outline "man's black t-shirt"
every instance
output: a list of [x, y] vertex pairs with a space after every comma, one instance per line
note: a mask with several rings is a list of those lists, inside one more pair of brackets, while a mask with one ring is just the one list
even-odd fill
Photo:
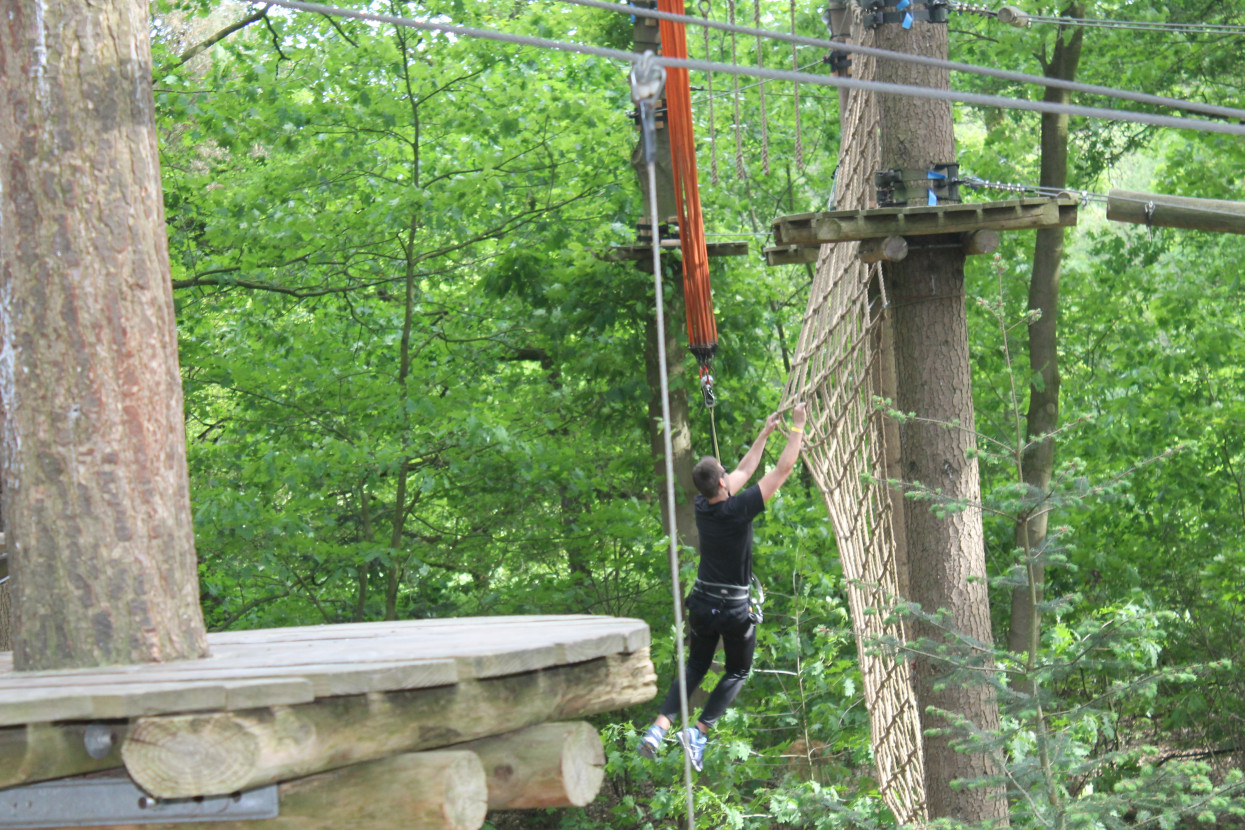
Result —
[[753, 533], [752, 520], [764, 510], [765, 504], [758, 485], [754, 485], [721, 502], [710, 504], [703, 495], [696, 495], [694, 503], [696, 520], [700, 542], [700, 556], [698, 577], [701, 581], [728, 585], [748, 586], [751, 576], [751, 560]]

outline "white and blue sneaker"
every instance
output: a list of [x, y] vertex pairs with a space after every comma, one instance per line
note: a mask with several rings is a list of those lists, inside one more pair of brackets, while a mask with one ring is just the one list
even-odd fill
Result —
[[649, 727], [642, 736], [637, 749], [638, 754], [643, 757], [649, 759], [655, 759], [658, 751], [665, 738], [667, 730], [655, 724]]
[[677, 738], [689, 757], [692, 768], [698, 772], [703, 770], [703, 761], [708, 737], [695, 726], [691, 726], [677, 733]]

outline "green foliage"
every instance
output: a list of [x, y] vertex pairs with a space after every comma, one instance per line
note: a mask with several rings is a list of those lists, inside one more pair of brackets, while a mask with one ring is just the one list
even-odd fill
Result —
[[[651, 276], [600, 257], [608, 246], [629, 242], [643, 208], [628, 159], [633, 142], [625, 68], [599, 60], [274, 10], [184, 65], [179, 57], [230, 22], [201, 0], [157, 3], [153, 53], [168, 227], [186, 394], [188, 442], [204, 608], [212, 629], [464, 614], [588, 612], [644, 617], [654, 629], [653, 656], [662, 684], [673, 676], [675, 655], [670, 584], [648, 428], [644, 351], [654, 306]], [[1014, 464], [1026, 389], [1041, 378], [1018, 368], [1033, 315], [1025, 310], [1032, 235], [1009, 234], [994, 261], [970, 260], [970, 332], [985, 505], [969, 505], [911, 486], [912, 509], [983, 509], [997, 632], [1006, 626], [1006, 596], [1029, 577], [1014, 538], [1017, 518], [1059, 509], [1039, 557], [1048, 574], [1040, 652], [1029, 659], [984, 643], [938, 642], [950, 682], [991, 682], [1006, 709], [1000, 733], [964, 736], [1003, 760], [1016, 826], [1173, 826], [1173, 822], [1239, 823], [1240, 731], [1233, 713], [1245, 706], [1241, 575], [1245, 562], [1245, 391], [1240, 342], [1245, 251], [1237, 237], [1107, 226], [1091, 203], [1068, 236], [1059, 324], [1063, 398], [1057, 474], [1049, 493], [1019, 486]], [[820, 498], [791, 482], [757, 525], [757, 570], [770, 589], [755, 675], [720, 727], [694, 791], [699, 827], [893, 827], [872, 776], [868, 720], [836, 549]], [[837, 96], [823, 87], [800, 87], [800, 132], [791, 87], [742, 83], [736, 132], [731, 78], [717, 77], [693, 79], [707, 230], [755, 240], [750, 257], [712, 263], [721, 350], [716, 364], [723, 457], [735, 457], [779, 396], [808, 290], [806, 269], [762, 269], [756, 253], [774, 215], [824, 208], [838, 155]], [[1072, 184], [1240, 199], [1242, 144], [1219, 136], [1169, 136], [1078, 119], [1072, 122]], [[1200, 38], [1099, 31], [1087, 35], [1079, 79], [1241, 105], [1239, 52]], [[681, 758], [672, 750], [655, 766], [634, 757], [635, 728], [651, 711], [598, 718], [608, 743], [607, 793], [591, 808], [523, 819], [568, 828], [674, 826], [684, 811]], [[392, 2], [386, 11], [626, 48], [627, 17], [567, 6]], [[1034, 115], [960, 108], [961, 170], [983, 178], [1034, 183], [1039, 159]], [[1007, 29], [981, 17], [954, 17], [953, 58], [1040, 72], [1054, 45], [1055, 28]], [[956, 86], [1017, 96], [1031, 91], [956, 74]], [[709, 452], [708, 412], [693, 408], [693, 442]], [[791, 66], [789, 44], [765, 44], [765, 66]], [[1093, 7], [1093, 17], [1159, 14], [1130, 5]], [[797, 11], [799, 33], [825, 33], [811, 6]], [[712, 31], [708, 58], [729, 60], [730, 37]], [[786, 9], [762, 8], [762, 26], [787, 29]], [[1177, 3], [1161, 10], [1173, 19], [1195, 19], [1204, 12]], [[676, 380], [696, 399], [693, 360]], [[667, 273], [666, 300], [678, 307], [678, 273]], [[800, 46], [795, 62], [812, 66], [824, 55]], [[736, 42], [741, 61], [755, 61], [755, 43]], [[1232, 18], [1237, 2], [1205, 12]]]

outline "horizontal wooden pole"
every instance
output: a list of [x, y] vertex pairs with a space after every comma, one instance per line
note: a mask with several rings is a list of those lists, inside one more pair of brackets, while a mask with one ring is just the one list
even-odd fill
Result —
[[1182, 197], [1117, 190], [1108, 192], [1107, 216], [1109, 220], [1138, 224], [1227, 233], [1245, 234], [1245, 202]]
[[72, 723], [61, 725], [41, 723], [0, 729], [0, 788], [60, 778], [122, 766], [120, 747], [127, 728], [125, 723], [100, 724], [94, 729], [98, 757], [92, 757], [86, 746], [88, 723]]
[[125, 765], [134, 781], [158, 798], [172, 798], [226, 794], [403, 752], [436, 748], [511, 731], [545, 721], [572, 718], [631, 706], [654, 698], [655, 676], [647, 648], [635, 652], [503, 677], [464, 682], [437, 688], [327, 698], [309, 703], [232, 712], [144, 717], [134, 722], [121, 749]]
[[990, 229], [980, 229], [961, 235], [961, 247], [966, 255], [977, 255], [993, 253], [998, 249], [1001, 241], [998, 232]]
[[864, 240], [859, 243], [858, 256], [861, 261], [869, 264], [883, 261], [892, 262], [902, 261], [908, 255], [908, 242], [901, 236], [890, 236], [882, 238]]
[[767, 265], [774, 266], [796, 264], [812, 264], [818, 262], [821, 246], [817, 245], [800, 246], [796, 245], [785, 245], [768, 247], [764, 249]]
[[138, 825], [105, 825], [96, 830], [340, 830], [344, 828], [367, 828], [371, 830], [475, 830], [482, 825], [487, 814], [487, 791], [484, 773], [479, 758], [469, 751], [439, 751], [403, 754], [284, 782], [278, 786], [279, 816], [267, 819], [149, 823]]
[[458, 745], [453, 748], [474, 751], [480, 758], [488, 789], [489, 810], [509, 810], [585, 806], [595, 798], [603, 781], [605, 757], [600, 734], [590, 724], [581, 721], [544, 723], [515, 732]]

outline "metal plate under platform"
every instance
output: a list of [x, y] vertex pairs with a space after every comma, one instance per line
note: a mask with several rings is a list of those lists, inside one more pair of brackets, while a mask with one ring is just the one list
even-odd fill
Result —
[[232, 795], [160, 801], [146, 794], [127, 778], [99, 778], [62, 780], [0, 790], [0, 828], [36, 828], [264, 819], [275, 817], [279, 814], [277, 785], [272, 785]]

